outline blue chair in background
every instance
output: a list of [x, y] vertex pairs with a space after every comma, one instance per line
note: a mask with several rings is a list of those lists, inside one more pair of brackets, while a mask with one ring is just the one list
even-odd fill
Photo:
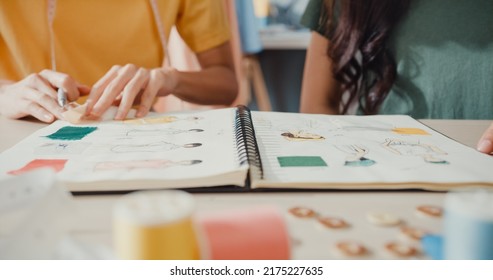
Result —
[[253, 0], [236, 0], [236, 11], [241, 48], [243, 54], [241, 63], [242, 67], [242, 76], [240, 80], [240, 92], [247, 92], [248, 96], [251, 96], [252, 89], [251, 86], [253, 86], [253, 93], [258, 109], [262, 111], [271, 111], [272, 108], [268, 92], [262, 71], [257, 55], [262, 49], [262, 44], [260, 39], [259, 26], [258, 27], [259, 22], [254, 11]]

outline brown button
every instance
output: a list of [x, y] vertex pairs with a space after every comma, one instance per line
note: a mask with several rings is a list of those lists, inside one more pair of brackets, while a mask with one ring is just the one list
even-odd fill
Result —
[[305, 207], [294, 207], [289, 209], [289, 212], [293, 215], [299, 218], [311, 218], [316, 216], [317, 214], [315, 211], [309, 208]]
[[418, 254], [418, 250], [414, 247], [410, 245], [403, 244], [395, 242], [390, 242], [385, 245], [386, 249], [391, 253], [396, 256], [401, 257], [408, 257], [415, 256]]
[[326, 227], [333, 229], [338, 229], [345, 228], [349, 227], [349, 224], [344, 220], [339, 218], [329, 217], [320, 217], [316, 219], [319, 220], [317, 221]]
[[418, 206], [416, 209], [418, 212], [427, 216], [434, 217], [441, 217], [443, 213], [443, 211], [441, 207], [428, 205], [420, 205], [422, 206]]
[[342, 241], [344, 242], [339, 242], [336, 244], [336, 248], [343, 254], [346, 256], [351, 257], [363, 256], [363, 255], [367, 254], [368, 251], [365, 246], [356, 242], [352, 241]]
[[403, 234], [408, 237], [414, 240], [421, 240], [423, 236], [427, 234], [428, 232], [424, 230], [418, 228], [406, 226], [402, 226], [400, 229]]

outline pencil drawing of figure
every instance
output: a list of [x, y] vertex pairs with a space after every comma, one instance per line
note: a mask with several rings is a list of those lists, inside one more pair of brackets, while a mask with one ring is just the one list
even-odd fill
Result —
[[135, 136], [153, 136], [168, 135], [172, 135], [184, 133], [193, 133], [202, 132], [205, 130], [201, 129], [192, 129], [186, 130], [170, 128], [166, 128], [162, 129], [154, 129], [150, 130], [142, 129], [133, 129], [126, 132], [126, 136], [134, 137]]
[[172, 123], [178, 121], [189, 121], [193, 122], [196, 121], [204, 119], [202, 118], [204, 117], [195, 116], [191, 116], [184, 118], [180, 118], [176, 116], [163, 116], [153, 117], [141, 118], [124, 120], [123, 123], [128, 124], [159, 124]]
[[129, 153], [152, 152], [159, 152], [168, 151], [180, 148], [193, 148], [198, 147], [203, 145], [200, 143], [190, 143], [182, 145], [178, 145], [170, 142], [161, 141], [159, 142], [152, 143], [137, 145], [117, 145], [111, 148], [111, 151], [117, 153]]
[[295, 131], [291, 131], [285, 132], [281, 134], [286, 140], [291, 141], [306, 141], [319, 140], [323, 140], [326, 138], [322, 136], [317, 134], [306, 132], [302, 130], [297, 130]]
[[94, 167], [94, 171], [100, 171], [119, 170], [123, 169], [128, 171], [136, 169], [163, 169], [175, 166], [189, 166], [198, 164], [203, 162], [201, 160], [184, 160], [180, 161], [162, 160], [131, 160], [129, 161], [106, 161], [97, 163]]
[[365, 155], [367, 155], [369, 151], [366, 147], [359, 145], [337, 145], [336, 148], [347, 154], [345, 161], [345, 166], [355, 167], [366, 166], [371, 166], [377, 163], [373, 160], [365, 157]]
[[414, 143], [401, 140], [393, 139], [386, 139], [386, 141], [380, 145], [384, 148], [395, 154], [406, 156], [417, 156], [422, 158], [426, 163], [437, 164], [449, 164], [449, 162], [439, 157], [448, 154], [437, 147], [432, 145], [420, 143], [418, 142]]

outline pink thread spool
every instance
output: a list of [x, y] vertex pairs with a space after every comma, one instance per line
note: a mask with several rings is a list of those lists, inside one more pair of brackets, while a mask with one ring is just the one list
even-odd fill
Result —
[[201, 242], [202, 259], [231, 260], [246, 260], [250, 259], [273, 260], [277, 260], [290, 259], [290, 243], [287, 228], [283, 216], [278, 209], [271, 207], [259, 207], [247, 209], [227, 211], [219, 213], [213, 213], [201, 215], [197, 218]]

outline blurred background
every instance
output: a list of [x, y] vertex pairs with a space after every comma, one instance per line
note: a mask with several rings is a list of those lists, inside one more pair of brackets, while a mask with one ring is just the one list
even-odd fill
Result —
[[[260, 64], [273, 111], [298, 112], [299, 108], [299, 100], [301, 88], [301, 82], [306, 51], [309, 41], [309, 31], [301, 26], [299, 22], [309, 0], [249, 0], [253, 2], [254, 12], [261, 44], [261, 48], [256, 55]], [[240, 2], [245, 2], [245, 0], [237, 0], [237, 13], [246, 12], [240, 9]], [[257, 109], [256, 101], [253, 97], [250, 107]]]

